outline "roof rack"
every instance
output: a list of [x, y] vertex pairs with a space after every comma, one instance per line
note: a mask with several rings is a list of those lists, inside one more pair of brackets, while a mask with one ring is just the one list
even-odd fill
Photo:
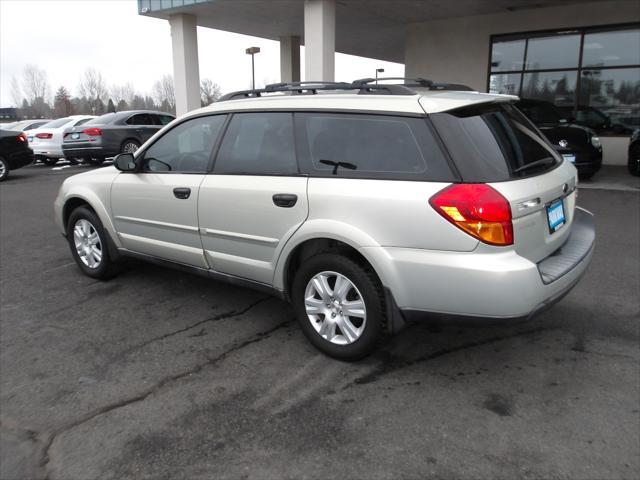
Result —
[[[377, 78], [365, 78], [353, 81], [354, 84], [364, 85], [368, 85], [374, 82], [387, 81], [391, 80], [396, 81], [403, 81], [402, 86], [416, 88], [427, 88], [431, 90], [468, 91], [474, 91], [471, 87], [462, 84], [436, 83], [430, 80], [419, 77], [414, 78], [400, 77], [381, 77]], [[383, 84], [375, 83], [379, 85], [389, 85], [387, 84]]]
[[358, 94], [414, 95], [417, 93], [404, 85], [382, 84], [378, 85], [365, 82], [352, 82], [354, 83], [341, 82], [304, 81], [306, 82], [275, 83], [267, 85], [263, 88], [238, 91], [229, 93], [220, 98], [218, 101], [224, 101], [243, 98], [254, 98], [261, 97], [265, 94], [269, 94], [279, 92], [285, 92], [295, 95], [316, 94], [320, 91], [351, 90], [357, 90]]

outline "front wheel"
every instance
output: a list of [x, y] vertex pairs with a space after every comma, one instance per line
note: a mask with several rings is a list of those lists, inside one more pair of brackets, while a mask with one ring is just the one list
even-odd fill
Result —
[[305, 336], [322, 352], [332, 357], [343, 360], [357, 360], [373, 352], [385, 337], [387, 323], [383, 292], [379, 280], [374, 272], [339, 254], [328, 253], [317, 255], [305, 261], [295, 275], [292, 287], [292, 300], [295, 313]]
[[110, 257], [107, 241], [107, 236], [100, 220], [94, 212], [85, 207], [79, 207], [71, 213], [67, 227], [67, 237], [70, 248], [75, 261], [84, 274], [90, 277], [100, 279], [108, 279], [117, 272], [117, 267]]
[[120, 153], [133, 153], [137, 151], [140, 146], [140, 145], [137, 141], [130, 139], [128, 140], [127, 140], [122, 144]]
[[2, 181], [6, 179], [9, 174], [10, 169], [8, 163], [4, 158], [0, 156], [0, 181]]

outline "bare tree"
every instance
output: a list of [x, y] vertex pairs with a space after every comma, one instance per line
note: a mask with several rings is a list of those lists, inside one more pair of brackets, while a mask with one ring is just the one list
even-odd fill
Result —
[[210, 79], [206, 78], [201, 80], [200, 85], [201, 101], [201, 105], [205, 106], [209, 105], [217, 100], [221, 95], [221, 87]]
[[167, 109], [171, 112], [175, 112], [175, 93], [173, 79], [172, 75], [163, 75], [160, 80], [156, 81], [153, 86], [153, 96], [155, 101], [159, 105], [165, 104]]
[[95, 103], [99, 100], [104, 100], [107, 96], [107, 89], [106, 84], [100, 72], [92, 68], [86, 70], [81, 78], [78, 88], [81, 95], [87, 98], [90, 102]]
[[120, 85], [112, 85], [109, 91], [111, 97], [117, 105], [118, 104], [123, 101], [128, 105], [132, 103], [134, 98], [136, 94], [135, 90], [131, 83], [127, 83]]
[[28, 64], [23, 68], [22, 89], [30, 105], [33, 104], [39, 98], [41, 103], [46, 103], [50, 95], [50, 88], [48, 82], [47, 75], [45, 71], [32, 64]]
[[23, 92], [19, 82], [15, 75], [11, 80], [11, 96], [14, 106], [19, 108], [24, 98]]

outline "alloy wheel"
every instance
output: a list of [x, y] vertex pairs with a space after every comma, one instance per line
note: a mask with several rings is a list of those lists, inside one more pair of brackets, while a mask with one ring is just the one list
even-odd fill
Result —
[[78, 256], [84, 265], [92, 269], [96, 269], [100, 266], [102, 259], [102, 247], [101, 240], [95, 227], [87, 219], [79, 219], [75, 224], [73, 229], [74, 243]]
[[323, 271], [312, 277], [307, 284], [305, 292], [305, 307], [308, 318], [317, 333], [323, 338], [331, 343], [339, 345], [346, 345], [357, 341], [365, 330], [366, 322], [366, 308], [364, 300], [357, 288], [347, 277], [339, 273], [330, 271]]
[[122, 152], [125, 153], [133, 153], [137, 151], [139, 147], [138, 146], [138, 145], [132, 142], [127, 142], [123, 147]]

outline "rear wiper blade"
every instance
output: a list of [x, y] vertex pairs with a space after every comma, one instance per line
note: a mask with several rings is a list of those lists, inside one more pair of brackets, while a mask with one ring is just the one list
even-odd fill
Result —
[[550, 156], [551, 157], [546, 157], [524, 165], [519, 167], [512, 172], [514, 173], [519, 173], [526, 170], [555, 163], [556, 159]]
[[320, 159], [319, 162], [325, 165], [332, 166], [334, 167], [332, 173], [333, 175], [337, 175], [337, 171], [339, 167], [342, 167], [351, 170], [356, 170], [357, 166], [354, 164], [348, 162], [344, 162], [338, 161], [338, 162], [330, 160]]

